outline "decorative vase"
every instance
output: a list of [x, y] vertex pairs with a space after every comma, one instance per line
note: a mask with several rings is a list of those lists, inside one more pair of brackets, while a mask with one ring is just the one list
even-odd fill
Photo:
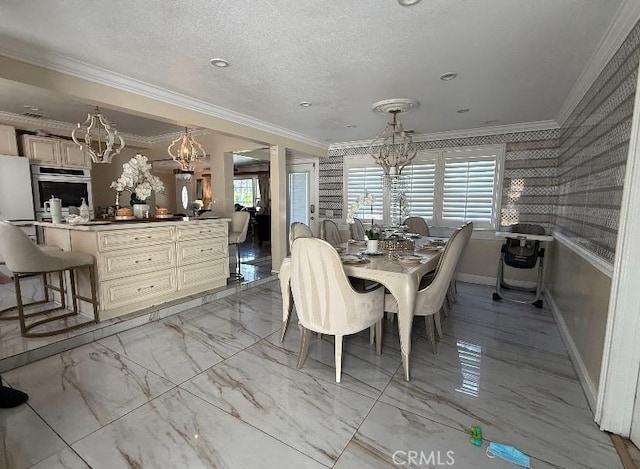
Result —
[[145, 218], [149, 215], [150, 205], [146, 204], [133, 204], [132, 207], [134, 216], [140, 219]]
[[367, 253], [377, 253], [378, 251], [378, 240], [376, 239], [372, 239], [374, 240], [368, 240], [367, 243]]

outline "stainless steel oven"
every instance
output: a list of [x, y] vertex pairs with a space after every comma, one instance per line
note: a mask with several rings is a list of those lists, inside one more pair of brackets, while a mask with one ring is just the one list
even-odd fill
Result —
[[31, 168], [34, 205], [36, 213], [41, 220], [45, 215], [44, 202], [48, 200], [53, 196], [62, 200], [62, 207], [63, 215], [69, 215], [69, 207], [79, 207], [84, 197], [92, 212], [93, 208], [90, 171], [83, 169], [74, 169], [55, 167], [33, 165]]

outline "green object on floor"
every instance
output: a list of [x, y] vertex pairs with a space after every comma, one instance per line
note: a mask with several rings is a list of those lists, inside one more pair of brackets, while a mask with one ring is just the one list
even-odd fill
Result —
[[475, 446], [480, 447], [482, 444], [482, 440], [483, 436], [482, 434], [482, 430], [480, 426], [472, 426], [470, 429], [470, 433], [471, 435], [470, 439], [470, 443]]

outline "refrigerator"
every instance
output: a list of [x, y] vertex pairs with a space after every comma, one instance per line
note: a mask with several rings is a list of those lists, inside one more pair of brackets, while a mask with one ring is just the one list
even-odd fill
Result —
[[[36, 232], [33, 223], [35, 219], [32, 186], [30, 170], [30, 160], [25, 157], [0, 155], [0, 219], [12, 222], [20, 227], [32, 240], [36, 241]], [[0, 272], [6, 275], [11, 275], [5, 266], [0, 266]]]

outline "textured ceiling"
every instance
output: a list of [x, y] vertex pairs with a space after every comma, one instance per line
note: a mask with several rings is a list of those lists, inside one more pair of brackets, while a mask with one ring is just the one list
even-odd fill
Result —
[[[396, 96], [419, 99], [421, 109], [402, 118], [405, 126], [421, 133], [482, 127], [488, 120], [500, 125], [554, 119], [621, 5], [621, 0], [425, 0], [412, 7], [400, 7], [396, 0], [328, 0], [306, 1], [194, 0], [170, 1], [2, 0], [0, 7], [0, 49], [4, 39], [25, 49], [33, 48], [64, 55], [325, 141], [332, 142], [366, 139], [381, 131], [385, 119], [370, 112], [371, 103]], [[213, 68], [208, 60], [220, 56], [232, 64], [226, 69]], [[438, 76], [447, 71], [459, 72], [456, 81], [442, 82]], [[309, 109], [298, 106], [300, 100], [314, 103]], [[469, 113], [455, 113], [460, 108], [469, 108]]]
[[[51, 93], [43, 89], [11, 81], [0, 79], [0, 111], [21, 115], [25, 113], [33, 113], [40, 114], [46, 119], [70, 123], [84, 122], [88, 113], [94, 111], [94, 106], [76, 100], [69, 97]], [[110, 122], [115, 123], [120, 132], [146, 137], [150, 137], [182, 131], [183, 128], [168, 123], [136, 116], [102, 107], [102, 112]], [[39, 110], [35, 111], [24, 106], [33, 106]]]

